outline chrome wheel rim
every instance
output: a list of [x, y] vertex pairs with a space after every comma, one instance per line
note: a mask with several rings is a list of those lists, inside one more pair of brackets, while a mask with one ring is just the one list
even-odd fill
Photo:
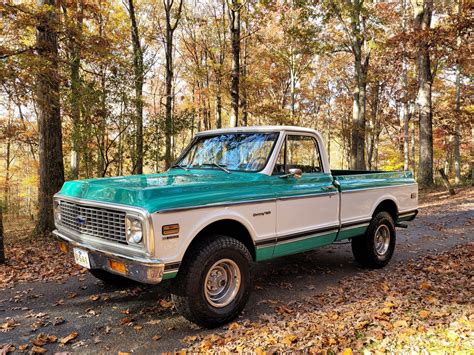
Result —
[[241, 282], [241, 273], [237, 264], [232, 259], [221, 259], [212, 265], [207, 274], [205, 280], [205, 289], [204, 291], [206, 299], [212, 307], [220, 308], [224, 307], [232, 302], [236, 297], [240, 288]]
[[387, 225], [381, 224], [377, 229], [375, 233], [375, 250], [378, 255], [382, 256], [386, 254], [389, 248], [390, 244], [391, 234], [389, 229]]

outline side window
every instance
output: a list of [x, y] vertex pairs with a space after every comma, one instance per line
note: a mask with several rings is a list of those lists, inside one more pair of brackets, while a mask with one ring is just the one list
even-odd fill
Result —
[[287, 154], [286, 161], [288, 169], [296, 168], [301, 169], [303, 173], [316, 173], [322, 171], [321, 159], [320, 158], [317, 141], [313, 137], [301, 135], [289, 135], [287, 138]]

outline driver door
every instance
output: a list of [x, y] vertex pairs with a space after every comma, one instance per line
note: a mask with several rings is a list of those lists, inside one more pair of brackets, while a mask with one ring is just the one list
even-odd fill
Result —
[[[277, 221], [276, 225], [277, 243], [274, 250], [274, 256], [281, 256], [300, 252], [331, 243], [335, 240], [339, 226], [339, 206], [337, 189], [333, 186], [331, 174], [324, 173], [317, 140], [312, 135], [296, 134], [287, 134], [274, 169], [272, 185], [277, 198]], [[291, 169], [301, 169], [301, 177], [287, 175]]]

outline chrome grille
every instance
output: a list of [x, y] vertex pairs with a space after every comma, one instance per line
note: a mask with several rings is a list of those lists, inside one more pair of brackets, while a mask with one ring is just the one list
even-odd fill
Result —
[[110, 240], [126, 244], [125, 229], [125, 212], [116, 211], [93, 207], [86, 206], [62, 200], [60, 204], [61, 219], [60, 224], [67, 228], [84, 235]]

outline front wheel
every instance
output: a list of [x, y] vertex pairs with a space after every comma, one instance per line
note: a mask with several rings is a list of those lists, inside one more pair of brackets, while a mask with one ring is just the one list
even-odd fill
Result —
[[243, 309], [249, 297], [252, 284], [252, 258], [246, 246], [235, 239], [225, 236], [214, 235], [195, 246], [184, 262], [177, 277], [174, 281], [175, 285], [172, 296], [177, 310], [187, 319], [203, 327], [212, 328], [225, 324], [237, 316]]
[[389, 213], [385, 212], [378, 212], [372, 219], [364, 236], [357, 237], [352, 239], [352, 249], [354, 257], [358, 263], [365, 267], [376, 268], [381, 268], [388, 264], [392, 257], [395, 249], [396, 239], [396, 232], [393, 219]]

